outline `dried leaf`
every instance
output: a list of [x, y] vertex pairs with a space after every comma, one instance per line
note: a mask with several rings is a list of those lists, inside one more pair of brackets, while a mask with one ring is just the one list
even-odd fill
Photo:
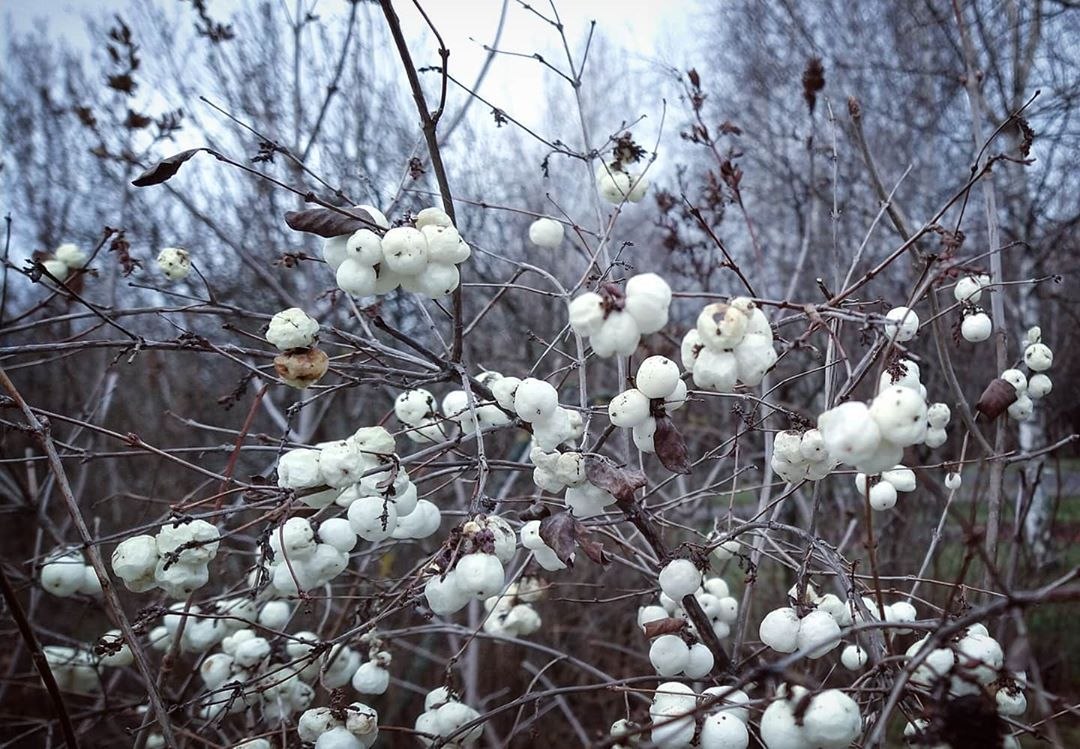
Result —
[[568, 512], [562, 512], [548, 516], [540, 521], [539, 534], [544, 543], [552, 549], [561, 561], [569, 567], [573, 567], [576, 547], [577, 526], [580, 522]]
[[179, 153], [161, 160], [146, 170], [131, 182], [133, 186], [140, 187], [150, 186], [164, 183], [173, 177], [184, 163], [201, 151], [207, 150], [202, 148], [196, 148]]
[[975, 408], [990, 419], [995, 419], [1019, 398], [1014, 386], [1004, 379], [996, 378], [989, 383], [980, 397]]
[[687, 626], [687, 620], [678, 618], [672, 618], [668, 617], [648, 622], [644, 624], [643, 629], [645, 637], [650, 640], [659, 636], [669, 634], [677, 634], [683, 631]]
[[626, 502], [632, 500], [635, 491], [646, 484], [647, 480], [645, 475], [641, 471], [618, 467], [606, 457], [588, 454], [585, 458], [585, 471], [587, 480], [593, 485], [606, 491], [620, 501]]
[[691, 470], [687, 449], [681, 434], [669, 418], [665, 416], [657, 418], [654, 442], [657, 456], [665, 467], [674, 473], [689, 474]]
[[354, 218], [337, 211], [324, 208], [318, 208], [285, 213], [285, 220], [288, 226], [294, 230], [314, 234], [326, 238], [347, 235], [363, 228], [371, 228], [374, 224], [374, 219], [365, 211], [354, 207], [348, 210], [361, 218]]
[[588, 528], [578, 520], [569, 512], [564, 511], [547, 517], [541, 520], [539, 531], [541, 539], [553, 550], [560, 560], [569, 567], [573, 566], [576, 547], [580, 547], [587, 557], [596, 564], [605, 565], [610, 562], [602, 543], [592, 539]]
[[818, 58], [811, 58], [808, 62], [802, 76], [802, 80], [804, 97], [810, 112], [813, 113], [816, 105], [817, 94], [825, 87], [825, 70], [822, 61]]
[[596, 564], [602, 565], [606, 565], [610, 563], [611, 559], [606, 552], [602, 542], [596, 541], [591, 537], [589, 529], [579, 521], [576, 521], [576, 539], [580, 547], [589, 559]]

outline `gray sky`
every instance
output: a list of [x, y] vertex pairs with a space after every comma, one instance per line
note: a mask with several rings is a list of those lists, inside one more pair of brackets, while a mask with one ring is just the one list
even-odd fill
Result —
[[[608, 43], [626, 50], [633, 64], [652, 68], [657, 62], [684, 67], [693, 53], [685, 41], [693, 38], [690, 18], [698, 0], [564, 0], [557, 5], [572, 45], [583, 41], [591, 19], [597, 21], [597, 31]], [[83, 17], [86, 13], [102, 20], [109, 13], [123, 13], [133, 2], [154, 3], [165, 9], [193, 17], [191, 7], [176, 0], [4, 0], [1, 11], [17, 31], [47, 25], [50, 34], [78, 47], [88, 48], [91, 42]], [[503, 0], [430, 0], [422, 4], [451, 51], [451, 67], [460, 80], [473, 81], [486, 55], [482, 47], [493, 39]], [[500, 103], [504, 109], [528, 117], [541, 103], [536, 93], [542, 86], [546, 73], [537, 61], [501, 55], [490, 70], [481, 93]], [[506, 24], [500, 43], [500, 49], [529, 54], [538, 52], [561, 64], [564, 53], [556, 32], [514, 0], [509, 0]], [[427, 27], [413, 3], [401, 0], [395, 3], [404, 28], [417, 50], [418, 65], [428, 57], [422, 47], [428, 39]], [[314, 11], [324, 19], [348, 13], [346, 0], [312, 0]], [[215, 20], [227, 20], [230, 14], [245, 3], [235, 0], [209, 0], [209, 10]], [[671, 50], [684, 50], [688, 59], [670, 59]], [[550, 15], [550, 5], [540, 0], [534, 6]], [[280, 0], [291, 8], [294, 0]]]

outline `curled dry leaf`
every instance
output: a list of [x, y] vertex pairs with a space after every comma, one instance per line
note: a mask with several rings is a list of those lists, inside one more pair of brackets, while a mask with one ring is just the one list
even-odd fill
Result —
[[687, 448], [679, 431], [668, 417], [664, 416], [656, 419], [656, 431], [654, 435], [654, 443], [657, 455], [663, 465], [669, 470], [675, 473], [689, 474], [691, 471]]
[[610, 560], [604, 549], [603, 544], [590, 538], [588, 528], [568, 512], [564, 511], [549, 516], [540, 521], [539, 536], [555, 553], [561, 561], [569, 567], [573, 566], [577, 546], [591, 559], [596, 564], [607, 565]]
[[1008, 409], [1010, 405], [1016, 401], [1018, 397], [1015, 387], [1005, 379], [997, 378], [990, 382], [984, 390], [976, 405], [978, 411], [991, 419], [995, 419]]
[[686, 629], [688, 623], [686, 619], [668, 617], [648, 622], [643, 625], [643, 629], [645, 637], [650, 640], [659, 636], [669, 634], [677, 634]]
[[350, 216], [337, 210], [321, 208], [287, 212], [284, 217], [288, 226], [294, 230], [314, 234], [326, 238], [347, 235], [364, 228], [377, 228], [374, 220], [368, 212], [356, 207], [345, 210], [354, 215]]
[[132, 181], [132, 185], [139, 187], [151, 186], [164, 183], [173, 177], [184, 163], [201, 151], [213, 152], [203, 148], [197, 148], [181, 152], [161, 160], [147, 169]]
[[593, 485], [606, 491], [622, 503], [632, 500], [635, 491], [646, 484], [647, 480], [645, 474], [638, 470], [617, 467], [610, 459], [603, 456], [595, 455], [587, 455], [584, 460], [586, 479]]

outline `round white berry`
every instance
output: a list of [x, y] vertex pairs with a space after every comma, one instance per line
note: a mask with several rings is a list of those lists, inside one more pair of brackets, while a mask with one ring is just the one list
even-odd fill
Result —
[[397, 513], [393, 502], [377, 496], [369, 496], [360, 498], [350, 504], [347, 512], [348, 520], [353, 531], [362, 538], [368, 541], [379, 541], [390, 537], [397, 525]]
[[841, 653], [841, 662], [844, 668], [853, 671], [861, 670], [865, 666], [868, 661], [868, 654], [863, 648], [854, 644], [846, 646]]
[[174, 247], [166, 247], [159, 252], [156, 261], [159, 270], [168, 278], [175, 281], [182, 280], [189, 275], [191, 268], [191, 261], [189, 253], [185, 249]]
[[422, 271], [428, 262], [428, 243], [423, 233], [416, 228], [402, 226], [388, 230], [382, 240], [383, 260], [390, 271], [403, 275], [415, 275]]
[[927, 410], [927, 421], [929, 426], [933, 428], [944, 428], [949, 422], [951, 418], [951, 411], [948, 405], [944, 403], [938, 402], [930, 405]]
[[659, 584], [664, 594], [679, 602], [684, 597], [693, 593], [701, 586], [702, 578], [701, 571], [688, 559], [674, 559], [666, 564], [659, 574]]
[[341, 290], [353, 296], [360, 297], [370, 296], [376, 292], [376, 273], [373, 267], [353, 258], [347, 258], [338, 267], [335, 274], [335, 281]]
[[529, 227], [528, 233], [530, 241], [540, 247], [552, 249], [558, 248], [564, 239], [564, 224], [549, 218], [543, 217], [535, 220]]
[[870, 414], [876, 422], [883, 439], [898, 445], [905, 446], [919, 443], [923, 440], [927, 426], [927, 405], [918, 392], [906, 387], [894, 386], [877, 394], [870, 407]]
[[965, 316], [961, 324], [961, 334], [964, 339], [969, 342], [980, 342], [985, 341], [990, 338], [993, 328], [991, 319], [985, 312], [976, 312]]
[[828, 612], [816, 610], [811, 612], [801, 620], [799, 630], [797, 634], [797, 650], [802, 651], [807, 651], [807, 657], [811, 659], [820, 658], [837, 647], [840, 642], [840, 627]]
[[302, 309], [294, 307], [279, 312], [271, 318], [266, 336], [267, 341], [282, 351], [310, 347], [315, 341], [319, 328], [318, 322], [306, 314]]
[[1007, 410], [1010, 417], [1018, 421], [1026, 421], [1033, 415], [1034, 409], [1034, 403], [1026, 392], [1020, 395], [1017, 400], [1010, 405]]
[[456, 584], [461, 591], [479, 599], [485, 599], [500, 592], [504, 584], [504, 567], [497, 557], [492, 554], [477, 553], [463, 555], [455, 568], [456, 574]]
[[721, 303], [713, 303], [705, 307], [698, 316], [696, 326], [701, 339], [706, 346], [718, 351], [732, 349], [742, 341], [745, 335], [749, 320], [746, 314], [740, 309], [732, 305]]
[[670, 634], [658, 636], [651, 644], [649, 654], [650, 661], [658, 675], [665, 677], [675, 676], [683, 671], [689, 662], [690, 656], [690, 649], [680, 637]]
[[599, 329], [592, 337], [590, 342], [595, 354], [601, 358], [605, 358], [618, 354], [624, 356], [628, 356], [634, 353], [640, 340], [641, 333], [634, 318], [624, 310], [614, 310], [607, 315]]
[[605, 310], [603, 298], [595, 292], [584, 292], [571, 301], [568, 309], [570, 326], [576, 334], [583, 336], [593, 336], [600, 330], [605, 318]]
[[977, 303], [981, 299], [983, 285], [979, 277], [973, 276], [966, 276], [959, 279], [953, 290], [954, 298], [959, 302], [967, 302], [973, 304]]
[[821, 434], [826, 449], [831, 456], [854, 465], [875, 453], [881, 442], [880, 430], [868, 407], [863, 402], [849, 401], [819, 415], [817, 426]]
[[869, 501], [870, 505], [874, 510], [882, 511], [893, 508], [897, 501], [897, 491], [894, 485], [887, 481], [882, 480], [872, 486], [869, 491]]
[[812, 745], [807, 741], [801, 724], [796, 719], [794, 712], [794, 707], [805, 692], [802, 688], [797, 687], [793, 690], [797, 696], [790, 701], [783, 698], [776, 699], [766, 708], [761, 717], [760, 724], [760, 733], [762, 741], [768, 749], [809, 749]]
[[678, 366], [668, 358], [661, 356], [652, 356], [645, 359], [639, 366], [635, 379], [636, 386], [648, 399], [665, 398], [672, 394], [680, 380]]
[[543, 421], [551, 417], [558, 407], [558, 394], [555, 388], [545, 381], [534, 378], [526, 378], [520, 382], [516, 389], [514, 397], [514, 410], [522, 419], [530, 423]]
[[773, 610], [765, 616], [759, 626], [759, 638], [763, 644], [778, 652], [787, 653], [795, 652], [798, 648], [798, 635], [800, 627], [800, 620], [795, 610], [788, 607], [784, 607]]
[[733, 390], [738, 377], [738, 361], [733, 353], [726, 351], [719, 351], [709, 348], [704, 348], [698, 354], [692, 370], [694, 382], [698, 387], [719, 392], [729, 392]]
[[712, 671], [714, 664], [714, 656], [710, 649], [702, 643], [698, 642], [690, 646], [688, 659], [683, 671], [686, 676], [693, 679], [701, 679], [706, 677]]
[[1027, 392], [1030, 398], [1035, 399], [1044, 397], [1050, 393], [1052, 389], [1052, 381], [1047, 375], [1040, 373], [1033, 375], [1028, 382]]
[[362, 664], [353, 675], [351, 682], [354, 689], [361, 694], [369, 694], [376, 695], [385, 693], [388, 687], [390, 675], [388, 670], [373, 661], [369, 661]]
[[649, 418], [651, 405], [648, 397], [638, 389], [632, 388], [619, 394], [609, 403], [608, 410], [609, 417], [613, 425], [623, 428], [632, 428], [644, 423]]
[[902, 306], [891, 309], [886, 315], [885, 330], [886, 336], [899, 342], [906, 342], [914, 338], [918, 330], [920, 322], [918, 315], [911, 309]]
[[1033, 371], [1038, 372], [1042, 372], [1049, 369], [1052, 365], [1053, 361], [1053, 352], [1049, 347], [1042, 343], [1034, 343], [1027, 346], [1024, 353], [1024, 360], [1026, 365]]
[[823, 749], [846, 749], [858, 736], [862, 728], [862, 720], [856, 702], [848, 695], [837, 689], [828, 689], [814, 696], [802, 717], [803, 732], [811, 747]]

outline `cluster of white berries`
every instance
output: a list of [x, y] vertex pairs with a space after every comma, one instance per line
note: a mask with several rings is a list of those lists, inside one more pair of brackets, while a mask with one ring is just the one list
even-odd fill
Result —
[[534, 560], [544, 569], [548, 571], [557, 571], [566, 569], [566, 565], [549, 545], [545, 542], [540, 533], [541, 520], [530, 520], [523, 524], [520, 530], [520, 535], [522, 546], [531, 552]]
[[915, 363], [905, 359], [896, 363], [894, 371], [883, 373], [877, 394], [870, 405], [857, 401], [845, 402], [821, 414], [817, 425], [823, 439], [825, 448], [832, 458], [854, 466], [858, 471], [868, 474], [878, 474], [900, 463], [905, 447], [924, 443], [934, 448], [945, 441], [944, 425], [949, 421], [948, 407], [936, 406], [932, 424], [926, 399], [926, 390], [919, 380], [919, 369]]
[[40, 581], [43, 588], [48, 592], [59, 597], [67, 597], [78, 594], [95, 596], [101, 594], [101, 584], [93, 567], [86, 564], [81, 552], [74, 550], [57, 550], [46, 559], [40, 571]]
[[[509, 424], [512, 418], [505, 411], [513, 411], [512, 399], [520, 380], [513, 377], [505, 377], [500, 373], [493, 371], [485, 371], [475, 378], [478, 383], [492, 390], [496, 398], [495, 402], [481, 400], [474, 395], [470, 406], [470, 394], [462, 389], [453, 390], [444, 397], [441, 405], [443, 416], [458, 425], [464, 434], [471, 434], [480, 429], [499, 427]], [[502, 394], [501, 399], [496, 393]], [[498, 388], [494, 387], [501, 382]]]
[[1052, 391], [1052, 381], [1045, 373], [1053, 364], [1053, 351], [1041, 339], [1041, 329], [1036, 326], [1028, 330], [1025, 338], [1024, 363], [1033, 374], [1029, 377], [1020, 369], [1008, 369], [1001, 374], [1000, 378], [1010, 383], [1016, 391], [1017, 398], [1007, 409], [1009, 417], [1020, 422], [1030, 418], [1034, 411], [1034, 401], [1046, 396]]
[[483, 626], [484, 631], [492, 634], [522, 637], [535, 633], [542, 625], [541, 617], [532, 605], [543, 597], [547, 589], [537, 577], [524, 577], [517, 581], [511, 583], [504, 594], [488, 598], [485, 602], [485, 608], [488, 613]]
[[76, 270], [83, 267], [87, 258], [87, 254], [74, 244], [66, 243], [57, 247], [51, 258], [44, 260], [42, 264], [46, 271], [59, 281], [64, 281], [72, 270]]
[[[661, 749], [682, 749], [691, 745], [696, 735], [698, 749], [746, 749], [750, 738], [747, 726], [749, 715], [749, 698], [744, 691], [728, 686], [709, 687], [699, 695], [688, 685], [678, 682], [664, 682], [657, 686], [650, 708], [652, 727], [650, 737], [653, 744]], [[637, 743], [630, 731], [636, 727], [628, 721], [620, 720], [613, 725], [610, 731], [612, 738], [623, 739], [617, 747]]]
[[43, 653], [59, 689], [66, 692], [87, 693], [97, 692], [100, 682], [93, 654], [86, 649], [53, 645], [42, 646]]
[[810, 429], [802, 433], [792, 430], [785, 430], [775, 435], [770, 463], [773, 471], [786, 482], [795, 483], [804, 480], [818, 481], [826, 477], [837, 465], [837, 461], [830, 457], [819, 429]]
[[669, 285], [656, 273], [637, 274], [627, 280], [625, 293], [609, 285], [602, 286], [601, 293], [585, 292], [576, 297], [569, 305], [569, 324], [577, 335], [588, 338], [594, 353], [604, 359], [613, 355], [629, 356], [636, 350], [641, 336], [657, 332], [667, 324], [672, 293]]
[[516, 536], [507, 522], [498, 516], [485, 516], [481, 515], [465, 523], [460, 530], [460, 548], [463, 552], [451, 569], [442, 569], [436, 565], [431, 576], [425, 585], [424, 592], [429, 608], [437, 615], [444, 616], [460, 611], [473, 599], [485, 600], [501, 593], [505, 582], [504, 566], [511, 561], [516, 550]]
[[537, 246], [548, 249], [555, 249], [560, 246], [564, 238], [565, 230], [563, 224], [550, 218], [542, 217], [532, 222], [528, 231], [530, 241]]
[[191, 270], [191, 258], [187, 250], [177, 247], [165, 247], [159, 253], [156, 259], [157, 266], [161, 273], [171, 280], [176, 281], [182, 280], [188, 276]]
[[[950, 694], [957, 696], [979, 693], [985, 687], [997, 681], [1003, 668], [1004, 658], [1002, 647], [994, 638], [990, 637], [986, 628], [980, 624], [974, 624], [967, 628], [963, 635], [930, 650], [912, 674], [912, 683], [929, 689], [942, 680], [947, 680]], [[904, 654], [908, 658], [922, 657], [929, 644], [931, 635], [927, 635], [911, 645]], [[1005, 709], [1016, 709], [1015, 702], [1009, 702]], [[1009, 695], [1008, 691], [1000, 698], [1003, 703]]]
[[447, 687], [438, 687], [425, 695], [424, 710], [417, 718], [414, 727], [423, 746], [431, 746], [440, 740], [450, 739], [442, 746], [455, 747], [471, 746], [479, 739], [483, 731], [483, 722], [462, 730], [467, 725], [472, 723], [480, 718], [480, 712], [462, 702]]
[[[648, 605], [638, 610], [638, 625], [644, 627], [651, 622], [669, 618], [686, 620], [688, 634], [699, 636], [695, 624], [688, 619], [681, 602], [688, 595], [693, 595], [709, 620], [714, 633], [720, 640], [729, 636], [731, 625], [737, 620], [738, 602], [730, 593], [727, 583], [721, 577], [712, 577], [702, 580], [702, 572], [689, 559], [674, 559], [660, 571], [659, 580], [661, 592], [659, 605]], [[650, 647], [649, 660], [660, 676], [667, 677], [683, 674], [692, 679], [704, 678], [712, 671], [715, 656], [702, 642], [687, 642], [683, 637], [672, 634], [663, 634], [654, 639]]]
[[530, 459], [534, 465], [533, 480], [538, 488], [556, 495], [565, 489], [565, 504], [577, 518], [589, 518], [604, 513], [606, 507], [615, 502], [615, 498], [611, 494], [587, 481], [583, 453], [575, 451], [546, 451], [539, 447], [534, 447], [530, 454]]
[[358, 206], [370, 214], [376, 225], [384, 231], [382, 236], [367, 227], [350, 234], [327, 239], [323, 248], [323, 258], [334, 271], [338, 287], [349, 295], [360, 297], [388, 293], [399, 287], [435, 299], [456, 290], [460, 280], [458, 265], [470, 257], [471, 249], [454, 226], [450, 216], [439, 207], [424, 208], [414, 218], [414, 225], [391, 228], [387, 218], [372, 206]]
[[278, 595], [295, 596], [301, 591], [313, 590], [331, 581], [348, 567], [349, 553], [356, 542], [356, 533], [349, 522], [341, 519], [327, 519], [320, 524], [317, 537], [309, 521], [302, 517], [292, 517], [269, 533], [269, 544], [273, 554], [273, 560], [268, 569], [272, 588]]
[[683, 367], [692, 372], [695, 384], [700, 388], [720, 392], [730, 392], [738, 381], [750, 387], [759, 385], [768, 370], [776, 363], [778, 357], [773, 345], [773, 333], [767, 318], [756, 303], [745, 297], [737, 297], [726, 303], [713, 303], [704, 307], [697, 319], [696, 327], [687, 332], [681, 343], [681, 356]]
[[[173, 603], [163, 618], [163, 623], [149, 631], [148, 640], [152, 648], [165, 652], [177, 644], [182, 652], [199, 653], [207, 652], [230, 635], [256, 622], [258, 617], [256, 603], [248, 597], [225, 598], [214, 603], [205, 616], [201, 606], [194, 604], [185, 611], [185, 602]], [[181, 639], [176, 642], [177, 635]]]
[[580, 438], [584, 432], [583, 421], [579, 412], [560, 406], [557, 391], [549, 382], [535, 378], [520, 379], [500, 376], [488, 381], [489, 387], [501, 407], [516, 413], [521, 420], [531, 425], [534, 445], [547, 452], [554, 451], [561, 445]]
[[899, 492], [909, 493], [916, 489], [916, 477], [912, 470], [901, 465], [897, 465], [891, 469], [881, 472], [878, 476], [869, 477], [864, 473], [857, 473], [855, 477], [855, 486], [861, 497], [867, 497], [872, 509], [880, 511], [892, 508], [897, 502]]
[[627, 389], [618, 395], [609, 403], [608, 412], [611, 423], [619, 428], [631, 428], [634, 442], [640, 451], [651, 453], [656, 452], [654, 439], [657, 426], [657, 417], [679, 409], [685, 404], [687, 397], [687, 386], [681, 378], [677, 364], [664, 356], [651, 356], [642, 361], [638, 368], [634, 381], [635, 387]]
[[963, 305], [964, 314], [961, 326], [961, 335], [968, 342], [980, 342], [988, 340], [993, 330], [992, 319], [978, 306], [983, 290], [990, 285], [990, 276], [982, 275], [976, 276], [970, 275], [959, 278], [953, 290], [954, 298]]
[[111, 558], [112, 569], [130, 591], [140, 593], [159, 588], [172, 598], [183, 599], [207, 583], [209, 578], [208, 564], [217, 554], [220, 536], [218, 528], [205, 520], [197, 519], [189, 522], [182, 521], [163, 525], [156, 535], [142, 534], [125, 539], [115, 549]]
[[598, 191], [601, 197], [606, 201], [612, 204], [619, 204], [625, 201], [636, 203], [641, 201], [645, 197], [649, 184], [648, 178], [642, 174], [637, 172], [626, 171], [624, 166], [620, 161], [613, 164], [601, 164], [596, 173]]
[[358, 536], [367, 541], [376, 542], [392, 537], [396, 539], [423, 539], [436, 532], [441, 522], [441, 512], [432, 502], [418, 498], [417, 488], [397, 458], [394, 438], [383, 426], [361, 428], [346, 439], [320, 443], [314, 448], [297, 448], [284, 453], [278, 463], [278, 486], [296, 490], [308, 490], [330, 487], [300, 497], [305, 504], [320, 509], [335, 503], [348, 509], [348, 523], [341, 519], [327, 519], [320, 524], [319, 534], [323, 541], [344, 553], [352, 550]]
[[408, 438], [414, 442], [440, 442], [445, 436], [441, 426], [435, 398], [431, 392], [421, 387], [401, 392], [395, 400], [394, 407], [395, 415], [407, 428], [404, 432]]
[[367, 749], [373, 745], [378, 737], [378, 713], [374, 708], [359, 702], [354, 702], [346, 707], [339, 709], [320, 707], [308, 709], [301, 716], [297, 725], [297, 732], [302, 742], [313, 743], [317, 749]]
[[763, 711], [760, 723], [760, 735], [766, 749], [846, 749], [858, 736], [862, 729], [862, 719], [856, 702], [843, 691], [836, 689], [825, 690], [811, 696], [805, 707], [803, 703], [809, 692], [802, 686], [782, 685], [777, 691], [776, 699]]

